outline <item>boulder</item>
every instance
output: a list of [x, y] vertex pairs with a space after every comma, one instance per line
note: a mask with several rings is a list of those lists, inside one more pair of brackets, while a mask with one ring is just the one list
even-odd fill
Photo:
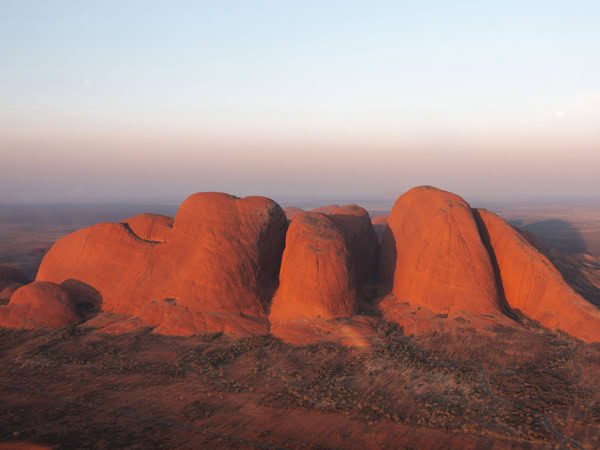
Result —
[[75, 305], [66, 291], [59, 285], [48, 282], [35, 282], [18, 288], [12, 296], [8, 305], [0, 308], [0, 326], [12, 328], [34, 329], [41, 328], [60, 328], [78, 322], [80, 318]]

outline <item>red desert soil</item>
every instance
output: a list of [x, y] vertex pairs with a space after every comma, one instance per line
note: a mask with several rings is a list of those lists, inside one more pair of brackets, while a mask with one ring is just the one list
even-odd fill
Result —
[[446, 323], [457, 319], [435, 317], [443, 331], [433, 331], [407, 337], [400, 326], [380, 320], [367, 347], [357, 348], [328, 343], [293, 346], [268, 335], [240, 338], [217, 334], [183, 338], [149, 333], [150, 327], [130, 333], [108, 335], [83, 326], [52, 331], [0, 330], [0, 442], [23, 442], [66, 448], [158, 448], [256, 448], [262, 446], [293, 448], [427, 448], [456, 447], [465, 448], [598, 447], [600, 432], [600, 346], [586, 344], [544, 330], [533, 323], [521, 326], [491, 323], [479, 332]]

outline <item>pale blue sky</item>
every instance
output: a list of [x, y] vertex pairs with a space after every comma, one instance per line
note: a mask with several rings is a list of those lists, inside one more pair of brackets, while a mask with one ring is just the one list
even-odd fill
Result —
[[54, 1], [0, 0], [0, 154], [7, 163], [0, 176], [0, 201], [114, 199], [180, 199], [195, 191], [218, 190], [241, 195], [297, 196], [373, 195], [404, 190], [416, 184], [434, 184], [466, 196], [557, 195], [587, 196], [600, 190], [600, 13], [599, 1], [325, 1]]

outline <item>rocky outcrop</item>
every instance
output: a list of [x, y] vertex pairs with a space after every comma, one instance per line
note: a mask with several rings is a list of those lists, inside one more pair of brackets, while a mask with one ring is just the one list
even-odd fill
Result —
[[397, 199], [388, 220], [388, 226], [384, 234], [380, 249], [379, 272], [384, 285], [395, 295], [398, 301], [423, 306], [435, 313], [449, 313], [464, 311], [473, 314], [489, 314], [502, 312], [494, 272], [489, 254], [482, 241], [470, 206], [460, 196], [427, 186], [412, 189]]
[[545, 256], [536, 249], [505, 221], [496, 215], [486, 210], [475, 210], [480, 222], [484, 242], [488, 241], [491, 254], [498, 271], [503, 293], [509, 306], [536, 320], [550, 329], [558, 329], [585, 341], [600, 341], [600, 311], [573, 290], [564, 280], [560, 273]]
[[310, 212], [301, 214], [295, 217], [290, 226], [287, 237], [280, 276], [280, 285], [272, 304], [270, 317], [272, 322], [283, 322], [300, 319], [328, 319], [350, 316], [358, 311], [361, 292], [375, 266], [377, 250], [376, 238], [366, 210], [355, 205], [348, 205], [334, 210], [331, 215]]
[[[94, 289], [101, 296], [101, 310], [138, 317], [151, 303], [171, 300], [168, 317], [194, 317], [190, 323], [196, 324], [196, 316], [211, 313], [256, 317], [265, 317], [270, 299], [276, 287], [287, 224], [283, 210], [273, 201], [262, 197], [249, 197], [242, 199], [219, 193], [201, 193], [190, 196], [181, 206], [173, 222], [163, 216], [139, 215], [123, 223], [106, 223], [93, 226], [68, 235], [57, 242], [45, 257], [38, 272], [37, 280], [61, 283], [67, 280], [75, 280]], [[220, 321], [210, 321], [204, 331], [222, 331], [228, 326]], [[196, 325], [181, 327], [187, 335]], [[200, 322], [204, 325], [208, 322], [200, 318]]]
[[61, 286], [48, 282], [35, 282], [18, 288], [12, 296], [8, 305], [0, 308], [0, 326], [12, 328], [34, 329], [41, 328], [59, 328], [80, 321], [76, 306], [69, 295]]

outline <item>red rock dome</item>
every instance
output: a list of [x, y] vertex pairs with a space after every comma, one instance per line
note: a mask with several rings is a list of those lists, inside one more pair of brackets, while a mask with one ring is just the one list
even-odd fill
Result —
[[298, 215], [292, 220], [287, 236], [280, 274], [280, 286], [273, 300], [270, 317], [271, 321], [287, 321], [302, 318], [313, 318], [320, 317], [326, 319], [348, 316], [358, 311], [358, 293], [352, 266], [352, 258], [343, 232], [330, 217], [324, 214], [311, 212]]
[[[45, 256], [38, 273], [37, 280], [61, 283], [66, 280], [75, 280], [89, 286], [99, 293], [103, 310], [137, 317], [149, 302], [166, 299], [174, 299], [178, 307], [187, 309], [192, 316], [211, 312], [264, 317], [273, 292], [276, 288], [287, 223], [282, 209], [274, 201], [261, 197], [249, 197], [242, 199], [219, 193], [200, 193], [188, 197], [181, 206], [170, 228], [170, 221], [163, 216], [141, 215], [119, 224], [100, 224], [73, 233], [59, 240]], [[196, 324], [216, 323], [199, 318]], [[213, 329], [197, 331], [223, 331]]]
[[575, 292], [564, 280], [561, 275], [548, 259], [527, 242], [517, 231], [501, 218], [486, 210], [475, 210], [480, 220], [484, 240], [488, 239], [494, 259], [497, 264], [505, 297], [510, 307], [520, 310], [524, 314], [536, 320], [548, 328], [561, 330], [585, 341], [600, 341], [600, 311]]
[[38, 328], [60, 328], [80, 320], [74, 304], [66, 291], [57, 284], [46, 282], [35, 282], [24, 286], [15, 291], [8, 305], [0, 308], [0, 326], [6, 327], [31, 329]]
[[448, 313], [464, 311], [474, 314], [487, 314], [501, 312], [494, 272], [489, 255], [482, 241], [470, 206], [459, 196], [436, 188], [425, 186], [412, 189], [398, 198], [388, 219], [388, 227], [384, 234], [380, 249], [379, 272], [383, 282], [401, 302], [424, 306], [435, 313]]
[[350, 316], [358, 311], [362, 288], [373, 272], [376, 263], [377, 247], [376, 239], [367, 211], [353, 204], [334, 209], [331, 215], [310, 212], [297, 215], [292, 222], [288, 231], [280, 275], [280, 285], [272, 304], [270, 317], [272, 322], [285, 322], [290, 320], [319, 318], [326, 319]]

